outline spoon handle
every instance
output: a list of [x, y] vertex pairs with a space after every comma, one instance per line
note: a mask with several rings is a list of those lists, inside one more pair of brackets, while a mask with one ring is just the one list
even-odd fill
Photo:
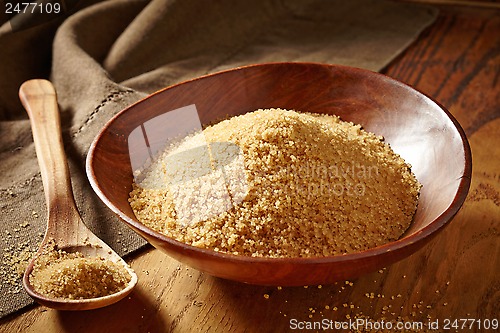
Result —
[[[19, 91], [19, 97], [29, 116], [33, 135], [38, 162], [40, 167], [48, 213], [47, 236], [54, 238], [60, 238], [70, 230], [75, 230], [75, 226], [80, 218], [72, 193], [70, 175], [62, 140], [60, 120], [55, 89], [48, 80], [35, 79], [23, 83]], [[58, 220], [65, 223], [60, 223], [56, 226]]]

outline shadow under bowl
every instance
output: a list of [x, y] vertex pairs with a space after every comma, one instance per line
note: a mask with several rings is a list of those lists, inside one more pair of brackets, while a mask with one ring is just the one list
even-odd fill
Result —
[[[378, 73], [350, 67], [310, 63], [271, 63], [243, 67], [205, 76], [165, 88], [126, 108], [110, 120], [97, 136], [88, 153], [86, 169], [91, 185], [102, 201], [130, 227], [154, 246], [182, 263], [215, 276], [252, 284], [290, 286], [325, 284], [352, 278], [385, 267], [414, 253], [440, 231], [456, 214], [465, 200], [469, 188], [472, 166], [470, 149], [462, 128], [446, 109], [428, 97], [405, 84]], [[258, 258], [225, 254], [190, 246], [165, 236], [141, 224], [135, 216], [128, 202], [129, 194], [132, 188], [134, 164], [130, 154], [137, 155], [139, 149], [130, 144], [130, 136], [139, 129], [148, 131], [148, 135], [175, 129], [183, 124], [182, 111], [165, 121], [152, 121], [171, 111], [180, 109], [190, 105], [195, 105], [201, 125], [205, 125], [261, 108], [280, 108], [308, 112], [338, 115], [344, 120], [360, 124], [368, 131], [384, 136], [386, 142], [410, 164], [422, 187], [417, 210], [410, 228], [400, 239], [372, 249], [345, 255], [309, 258]]]

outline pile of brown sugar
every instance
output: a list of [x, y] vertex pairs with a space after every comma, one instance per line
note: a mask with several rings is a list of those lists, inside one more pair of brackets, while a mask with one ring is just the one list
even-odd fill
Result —
[[101, 257], [86, 257], [80, 252], [69, 253], [54, 247], [47, 247], [36, 259], [34, 267], [30, 277], [30, 283], [37, 292], [50, 298], [83, 299], [95, 298], [110, 295], [118, 292], [125, 288], [131, 280], [131, 276], [123, 266]]
[[[383, 138], [364, 130], [358, 125], [342, 121], [337, 116], [303, 113], [279, 109], [259, 109], [259, 110], [225, 120], [187, 138], [180, 144], [170, 147], [147, 169], [142, 171], [145, 180], [134, 182], [129, 202], [138, 220], [146, 226], [175, 239], [197, 247], [239, 255], [266, 257], [303, 257], [336, 255], [360, 251], [381, 245], [399, 238], [409, 226], [416, 209], [420, 185], [405, 161], [383, 142]], [[228, 157], [227, 150], [239, 149], [239, 153]], [[203, 160], [208, 160], [209, 166], [203, 165]], [[221, 143], [227, 143], [227, 147], [220, 148]]]

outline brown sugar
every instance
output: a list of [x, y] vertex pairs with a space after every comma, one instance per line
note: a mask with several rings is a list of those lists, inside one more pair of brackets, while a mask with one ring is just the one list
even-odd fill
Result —
[[34, 267], [30, 277], [30, 282], [36, 292], [51, 298], [84, 299], [96, 298], [113, 294], [118, 292], [126, 287], [131, 279], [131, 276], [123, 266], [101, 257], [86, 257], [80, 252], [69, 253], [54, 247], [49, 247], [36, 259]]
[[188, 137], [176, 145], [171, 145], [148, 168], [137, 173], [143, 177], [134, 183], [129, 202], [138, 220], [145, 225], [176, 240], [198, 247], [232, 254], [265, 257], [304, 257], [336, 255], [355, 252], [378, 246], [400, 238], [411, 223], [417, 204], [420, 185], [411, 171], [410, 166], [385, 143], [381, 137], [363, 130], [360, 125], [342, 121], [337, 116], [303, 113], [279, 109], [262, 109], [222, 121]]

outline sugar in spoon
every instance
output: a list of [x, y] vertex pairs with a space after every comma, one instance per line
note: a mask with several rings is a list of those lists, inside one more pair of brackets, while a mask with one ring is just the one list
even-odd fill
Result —
[[[52, 83], [46, 80], [36, 79], [25, 82], [20, 88], [19, 97], [29, 116], [32, 129], [36, 152], [41, 173], [48, 213], [46, 232], [39, 250], [29, 264], [23, 277], [23, 285], [28, 294], [39, 303], [51, 308], [63, 310], [85, 310], [99, 308], [115, 303], [128, 295], [137, 283], [137, 276], [124, 260], [105, 243], [90, 231], [83, 222], [77, 209], [72, 191], [69, 170], [63, 145], [56, 93]], [[50, 297], [36, 290], [30, 280], [37, 259], [49, 244], [54, 244], [59, 249], [69, 253], [77, 252], [86, 257], [99, 257], [120, 265], [130, 274], [130, 280], [124, 288], [113, 294], [93, 298], [75, 299], [60, 297]]]

